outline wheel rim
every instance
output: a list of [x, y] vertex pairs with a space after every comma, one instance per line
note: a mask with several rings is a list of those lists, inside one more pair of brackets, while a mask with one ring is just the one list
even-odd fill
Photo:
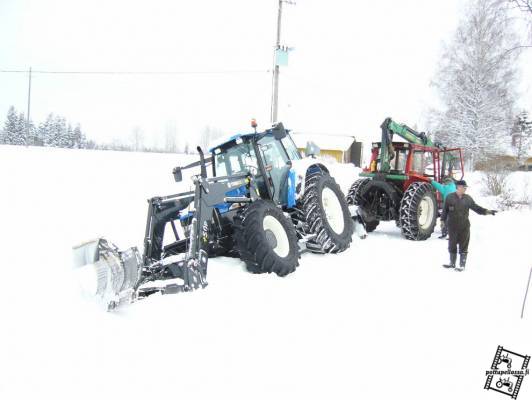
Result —
[[280, 257], [284, 258], [289, 254], [290, 246], [287, 233], [282, 225], [279, 220], [270, 215], [264, 216], [263, 224], [263, 228], [268, 236], [275, 240], [268, 240], [274, 252]]
[[338, 234], [342, 233], [344, 229], [344, 217], [342, 207], [340, 202], [337, 196], [334, 191], [327, 187], [325, 187], [322, 192], [322, 202], [326, 216], [328, 222], [333, 231]]
[[421, 201], [418, 208], [418, 222], [421, 229], [428, 229], [432, 222], [434, 214], [434, 205], [432, 201], [429, 196], [424, 196]]

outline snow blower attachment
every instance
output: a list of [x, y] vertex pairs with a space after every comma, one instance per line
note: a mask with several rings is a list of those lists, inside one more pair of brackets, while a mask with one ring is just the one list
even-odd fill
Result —
[[[122, 251], [104, 239], [97, 239], [74, 248], [76, 271], [86, 292], [102, 300], [109, 309], [158, 293], [166, 294], [190, 291], [207, 286], [207, 265], [209, 257], [222, 256], [239, 257], [246, 265], [247, 270], [253, 273], [274, 273], [282, 277], [296, 271], [301, 252], [336, 253], [346, 250], [350, 245], [357, 214], [351, 211], [340, 188], [329, 174], [329, 169], [319, 160], [311, 158], [303, 159], [285, 128], [280, 123], [265, 131], [235, 135], [211, 149], [211, 157], [205, 158], [201, 149], [197, 148], [200, 160], [184, 167], [176, 167], [172, 172], [177, 183], [183, 179], [182, 170], [200, 166], [200, 174], [191, 176], [195, 190], [162, 197], [154, 197], [148, 200], [148, 210], [142, 258], [135, 247]], [[207, 167], [211, 163], [213, 177], [207, 177]]]
[[139, 279], [141, 259], [137, 248], [131, 248], [121, 253], [115, 246], [100, 238], [73, 248], [74, 264], [79, 282], [85, 295], [93, 296], [103, 301], [110, 309], [121, 303], [133, 301], [135, 286]]

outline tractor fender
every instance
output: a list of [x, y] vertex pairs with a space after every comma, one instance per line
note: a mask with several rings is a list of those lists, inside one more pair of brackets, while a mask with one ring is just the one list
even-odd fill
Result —
[[295, 178], [295, 200], [299, 199], [305, 191], [305, 182], [307, 175], [317, 172], [325, 173], [329, 174], [329, 168], [321, 160], [319, 161], [314, 158], [306, 158], [299, 160], [292, 160], [291, 172]]

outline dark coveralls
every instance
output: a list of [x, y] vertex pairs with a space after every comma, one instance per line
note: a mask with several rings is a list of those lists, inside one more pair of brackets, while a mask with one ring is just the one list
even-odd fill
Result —
[[465, 194], [460, 198], [456, 193], [451, 193], [446, 198], [442, 214], [442, 219], [447, 222], [449, 234], [449, 240], [448, 247], [449, 253], [457, 254], [457, 246], [460, 254], [467, 254], [470, 236], [469, 208], [477, 213], [483, 215], [488, 215], [488, 210], [476, 204], [469, 195]]

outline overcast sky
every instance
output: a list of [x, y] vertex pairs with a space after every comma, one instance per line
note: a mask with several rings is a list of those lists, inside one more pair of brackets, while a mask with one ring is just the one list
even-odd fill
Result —
[[[271, 92], [271, 73], [277, 14], [277, 0], [209, 0], [195, 1], [165, 0], [138, 1], [98, 0], [0, 0], [0, 69], [26, 69], [64, 71], [189, 71], [178, 75], [33, 75], [31, 119], [41, 122], [50, 111], [63, 115], [73, 122], [79, 122], [91, 138], [108, 141], [115, 137], [125, 138], [139, 125], [150, 142], [161, 141], [166, 125], [175, 124], [180, 135], [191, 140], [208, 124], [226, 133], [248, 131], [250, 118], [255, 117], [264, 129], [269, 123]], [[449, 40], [458, 22], [466, 0], [382, 0], [378, 1], [298, 0], [296, 5], [284, 5], [282, 43], [295, 48], [290, 55], [289, 66], [281, 69], [279, 119], [293, 130], [351, 134], [365, 140], [378, 138], [380, 122], [387, 116], [423, 129], [425, 111], [435, 100], [430, 84], [444, 41]], [[11, 104], [21, 111], [27, 111], [27, 75], [0, 73], [0, 122]], [[522, 68], [522, 106], [532, 109], [532, 73]], [[532, 65], [529, 53], [523, 65]]]

